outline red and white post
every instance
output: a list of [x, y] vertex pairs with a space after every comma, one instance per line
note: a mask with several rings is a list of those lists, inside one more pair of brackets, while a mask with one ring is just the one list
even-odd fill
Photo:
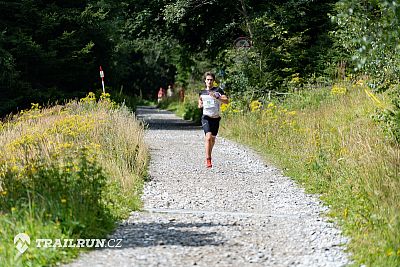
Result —
[[100, 67], [100, 76], [102, 80], [102, 84], [103, 94], [105, 94], [105, 90], [104, 77], [104, 73], [101, 66]]

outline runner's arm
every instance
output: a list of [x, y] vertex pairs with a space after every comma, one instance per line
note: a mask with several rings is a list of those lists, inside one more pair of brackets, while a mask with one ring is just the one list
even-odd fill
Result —
[[229, 100], [227, 96], [225, 95], [221, 95], [219, 99], [218, 100], [224, 104], [228, 104], [229, 102]]
[[228, 104], [229, 103], [229, 99], [228, 98], [223, 91], [218, 91], [220, 92], [216, 91], [218, 92], [210, 92], [210, 95], [214, 98], [225, 104]]
[[203, 102], [201, 96], [199, 96], [198, 103], [198, 108], [201, 108], [199, 109], [203, 108]]

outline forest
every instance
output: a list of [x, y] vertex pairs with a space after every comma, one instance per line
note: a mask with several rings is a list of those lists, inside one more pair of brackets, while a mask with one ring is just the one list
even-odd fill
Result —
[[[15, 226], [23, 230], [30, 218], [40, 231], [48, 232], [47, 224], [52, 221], [57, 233], [95, 237], [103, 235], [112, 228], [113, 223], [140, 206], [139, 197], [148, 158], [144, 143], [136, 144], [131, 135], [143, 136], [143, 130], [126, 107], [117, 105], [114, 101], [145, 100], [155, 101], [160, 87], [187, 88], [185, 102], [176, 104], [192, 120], [198, 111], [196, 90], [200, 89], [204, 71], [215, 71], [219, 83], [232, 101], [223, 107], [222, 134], [226, 137], [258, 149], [310, 192], [319, 194], [347, 235], [352, 238], [349, 248], [355, 262], [365, 266], [398, 266], [400, 262], [399, 172], [400, 168], [400, 1], [364, 0], [126, 0], [119, 1], [103, 0], [9, 0], [0, 2], [0, 118], [0, 216], [0, 235], [13, 236]], [[83, 174], [91, 176], [98, 185], [82, 206], [76, 199], [87, 190], [78, 184], [59, 184], [67, 178], [78, 181]], [[28, 215], [27, 188], [40, 191], [37, 197], [38, 207], [44, 207], [38, 224]], [[58, 262], [60, 255], [40, 255], [37, 262]], [[124, 182], [110, 187], [106, 182], [110, 173]], [[97, 222], [85, 221], [88, 211], [101, 215]], [[99, 74], [100, 66], [104, 72], [105, 94], [96, 102], [102, 91], [102, 81]], [[132, 177], [139, 185], [129, 184], [123, 189], [126, 177]], [[15, 258], [0, 248], [11, 266]], [[115, 205], [110, 199], [121, 192], [121, 196]], [[91, 161], [93, 154], [101, 159], [100, 163]], [[117, 165], [111, 160], [124, 154]], [[71, 221], [68, 216], [75, 210], [79, 211]], [[48, 193], [47, 199], [41, 198], [41, 190]], [[57, 190], [45, 186], [50, 181]], [[118, 169], [127, 167], [127, 175]], [[100, 231], [97, 223], [107, 226]], [[59, 214], [49, 214], [54, 210], [60, 210]], [[106, 200], [93, 201], [101, 196]], [[73, 250], [71, 258], [79, 253]]]
[[[133, 96], [141, 95], [147, 98], [154, 98], [159, 87], [175, 84], [184, 86], [207, 69], [214, 69], [224, 81], [230, 94], [236, 94], [248, 101], [272, 93], [277, 93], [299, 88], [306, 83], [326, 83], [336, 79], [367, 77], [371, 89], [379, 91], [391, 89], [397, 91], [399, 64], [399, 7], [397, 1], [314, 0], [260, 1], [238, 0], [234, 1], [164, 0], [147, 1], [135, 0], [118, 2], [107, 0], [42, 1], [23, 0], [19, 1], [1, 1], [0, 6], [0, 85], [3, 96], [0, 103], [0, 114], [4, 115], [30, 106], [33, 101], [48, 104], [67, 99], [84, 96], [88, 92], [102, 87], [98, 72], [101, 65], [104, 69], [106, 86], [111, 90]], [[243, 37], [251, 42], [250, 49], [235, 49], [235, 39]]]

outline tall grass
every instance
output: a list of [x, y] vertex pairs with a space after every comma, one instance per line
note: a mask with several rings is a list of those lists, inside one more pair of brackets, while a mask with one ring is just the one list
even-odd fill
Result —
[[337, 85], [330, 88], [316, 88], [293, 94], [281, 103], [268, 102], [262, 105], [253, 102], [250, 108], [252, 112], [235, 112], [226, 106], [225, 117], [222, 121], [222, 135], [252, 146], [265, 155], [267, 159], [284, 169], [288, 175], [294, 178], [310, 192], [320, 194], [323, 201], [331, 208], [330, 213], [342, 226], [346, 235], [351, 237], [349, 248], [355, 260], [359, 263], [369, 266], [400, 266], [400, 178], [399, 174], [400, 164], [400, 144], [386, 138], [380, 126], [371, 119], [375, 109], [374, 102], [365, 94], [363, 86]]
[[33, 105], [30, 111], [23, 112], [9, 121], [1, 124], [0, 137], [0, 260], [6, 266], [36, 266], [51, 265], [77, 255], [79, 249], [69, 248], [42, 249], [32, 244], [25, 253], [19, 255], [13, 242], [14, 236], [19, 233], [27, 233], [33, 241], [37, 238], [61, 239], [68, 238], [102, 238], [114, 228], [116, 221], [128, 215], [131, 210], [139, 209], [141, 205], [139, 196], [145, 175], [148, 158], [148, 152], [143, 140], [143, 127], [128, 109], [118, 106], [104, 94], [98, 102], [91, 92], [86, 98], [60, 106], [49, 108], [41, 108], [37, 105]]

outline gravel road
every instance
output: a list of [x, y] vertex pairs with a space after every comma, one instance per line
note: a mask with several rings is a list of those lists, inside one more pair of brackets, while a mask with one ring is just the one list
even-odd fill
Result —
[[84, 254], [69, 266], [257, 266], [344, 266], [350, 263], [349, 255], [344, 252], [347, 239], [341, 235], [341, 231], [324, 216], [327, 210], [315, 196], [306, 194], [289, 178], [282, 175], [281, 171], [267, 164], [255, 153], [243, 146], [222, 138], [218, 137], [213, 153], [213, 169], [205, 169], [203, 133], [200, 127], [184, 121], [169, 112], [147, 107], [140, 107], [136, 114], [150, 125], [145, 138], [150, 147], [151, 158], [149, 170], [151, 180], [146, 183], [143, 196], [144, 208], [142, 212], [133, 212], [109, 238], [122, 239], [122, 247], [95, 250]]

